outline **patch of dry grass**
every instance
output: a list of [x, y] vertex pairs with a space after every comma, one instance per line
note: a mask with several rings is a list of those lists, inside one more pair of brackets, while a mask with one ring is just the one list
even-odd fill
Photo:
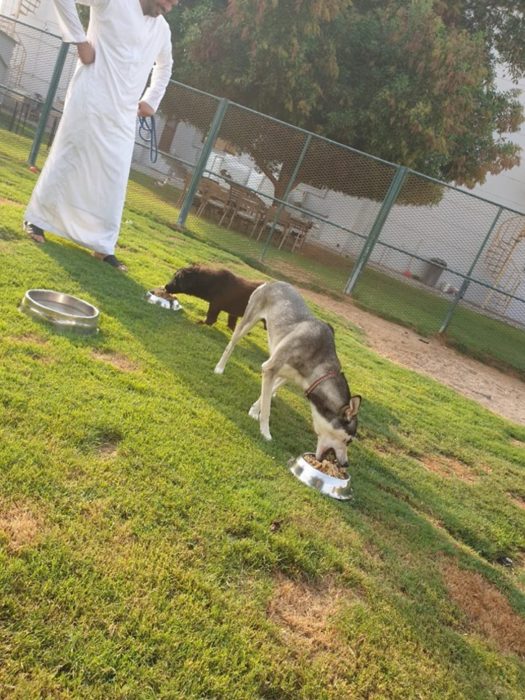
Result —
[[456, 478], [467, 483], [476, 483], [478, 480], [476, 476], [468, 466], [459, 460], [441, 455], [431, 455], [418, 459], [427, 470], [445, 478]]
[[522, 495], [514, 493], [508, 493], [508, 495], [513, 504], [517, 506], [518, 508], [525, 509], [525, 499]]
[[513, 653], [525, 658], [525, 619], [513, 610], [505, 596], [491, 584], [479, 573], [462, 569], [453, 561], [449, 560], [443, 564], [443, 575], [445, 584], [452, 599], [465, 616], [469, 628], [492, 642], [499, 650]]
[[21, 503], [2, 505], [0, 502], [0, 534], [5, 540], [8, 551], [12, 553], [17, 553], [23, 549], [36, 543], [42, 531], [43, 525], [43, 521], [33, 508]]
[[336, 652], [344, 648], [335, 628], [330, 623], [338, 609], [348, 597], [348, 592], [340, 588], [332, 581], [328, 580], [316, 585], [291, 580], [279, 574], [276, 580], [275, 592], [267, 608], [268, 617], [280, 628], [283, 641], [292, 651], [314, 658], [321, 652]]
[[133, 361], [121, 353], [110, 352], [98, 350], [93, 350], [92, 354], [95, 359], [110, 365], [116, 369], [125, 372], [129, 372], [136, 371], [139, 367], [136, 362]]

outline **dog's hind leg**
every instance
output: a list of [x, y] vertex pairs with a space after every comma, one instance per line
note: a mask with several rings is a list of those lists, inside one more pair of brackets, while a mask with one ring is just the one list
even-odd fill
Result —
[[246, 323], [244, 322], [237, 326], [232, 336], [230, 341], [226, 347], [224, 352], [219, 361], [215, 367], [214, 372], [217, 374], [223, 374], [227, 362], [232, 353], [235, 346], [242, 337], [247, 334], [259, 319], [255, 318], [252, 322]]
[[263, 284], [255, 290], [251, 296], [241, 323], [237, 325], [235, 330], [221, 357], [214, 370], [216, 374], [222, 374], [235, 346], [239, 340], [251, 330], [251, 329], [262, 317], [260, 312], [261, 306], [258, 302], [258, 291], [264, 289], [265, 285]]
[[[249, 411], [249, 415], [256, 420], [259, 420], [260, 416], [261, 395], [257, 400], [251, 407]], [[281, 386], [287, 381], [285, 377], [278, 377], [274, 382], [271, 392], [272, 398], [275, 396], [278, 389]]]

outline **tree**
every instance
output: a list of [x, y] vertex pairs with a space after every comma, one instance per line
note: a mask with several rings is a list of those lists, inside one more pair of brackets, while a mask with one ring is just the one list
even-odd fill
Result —
[[471, 35], [480, 34], [483, 38], [486, 50], [486, 59], [490, 64], [496, 59], [508, 65], [512, 75], [517, 78], [525, 74], [525, 52], [524, 47], [525, 25], [524, 9], [522, 0], [438, 0], [434, 4], [437, 14], [442, 18], [446, 26], [467, 30]]
[[[524, 21], [517, 2], [483, 3], [479, 0], [413, 0], [409, 3], [397, 0], [341, 0], [194, 0], [178, 10], [173, 22], [177, 79], [391, 162], [397, 162], [434, 177], [471, 186], [484, 180], [487, 172], [496, 173], [519, 163], [519, 148], [501, 136], [516, 129], [524, 116], [513, 92], [496, 92], [494, 48], [506, 48], [514, 75], [523, 70], [523, 56], [519, 49], [519, 25]], [[234, 124], [225, 123], [221, 135], [252, 156], [260, 169], [274, 182], [277, 197], [285, 191], [305, 138], [298, 133], [283, 140], [283, 126], [246, 115]], [[296, 174], [295, 182], [322, 183], [333, 189], [360, 196], [382, 197], [389, 178], [377, 178], [378, 164], [364, 170], [348, 166], [353, 160], [345, 149], [329, 149], [325, 156], [318, 139], [312, 140], [304, 167]], [[435, 187], [418, 184], [418, 192], [405, 188], [404, 201], [434, 201], [440, 196]], [[180, 104], [181, 118], [202, 127], [202, 113]]]

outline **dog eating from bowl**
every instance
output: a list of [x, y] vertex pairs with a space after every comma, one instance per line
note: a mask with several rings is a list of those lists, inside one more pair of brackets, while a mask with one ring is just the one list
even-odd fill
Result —
[[169, 294], [183, 293], [197, 297], [209, 302], [207, 313], [203, 323], [207, 325], [213, 325], [217, 320], [219, 313], [223, 311], [228, 314], [228, 326], [233, 332], [238, 320], [244, 313], [251, 294], [262, 282], [249, 280], [234, 274], [226, 268], [215, 268], [197, 264], [191, 264], [176, 271], [171, 280], [164, 287], [165, 292]]
[[316, 459], [320, 461], [332, 449], [338, 462], [343, 468], [348, 465], [347, 448], [356, 435], [361, 396], [357, 395], [352, 396], [336, 353], [333, 327], [314, 316], [296, 289], [290, 284], [283, 282], [272, 282], [259, 285], [251, 295], [241, 322], [237, 326], [214, 371], [222, 375], [237, 342], [260, 320], [265, 320], [270, 356], [262, 365], [261, 394], [249, 410], [249, 415], [259, 421], [261, 434], [267, 440], [271, 440], [270, 423], [271, 398], [288, 379], [299, 385], [310, 403], [314, 430], [317, 435]]

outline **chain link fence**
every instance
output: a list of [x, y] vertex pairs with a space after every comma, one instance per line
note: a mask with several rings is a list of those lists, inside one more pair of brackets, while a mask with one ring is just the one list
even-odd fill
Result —
[[[199, 235], [266, 268], [276, 276], [336, 294], [346, 292], [364, 306], [426, 333], [459, 331], [463, 323], [473, 323], [481, 315], [520, 329], [525, 328], [525, 215], [407, 169], [334, 142], [239, 105], [172, 81], [156, 117], [158, 155], [153, 163], [150, 145], [137, 137], [131, 175], [149, 179], [149, 191], [158, 189], [173, 206], [171, 225], [193, 229], [194, 216], [200, 218]], [[33, 147], [28, 160], [32, 164], [41, 143], [45, 146], [52, 142], [75, 63], [73, 52], [56, 36], [0, 15], [0, 139], [13, 132], [33, 137]]]

